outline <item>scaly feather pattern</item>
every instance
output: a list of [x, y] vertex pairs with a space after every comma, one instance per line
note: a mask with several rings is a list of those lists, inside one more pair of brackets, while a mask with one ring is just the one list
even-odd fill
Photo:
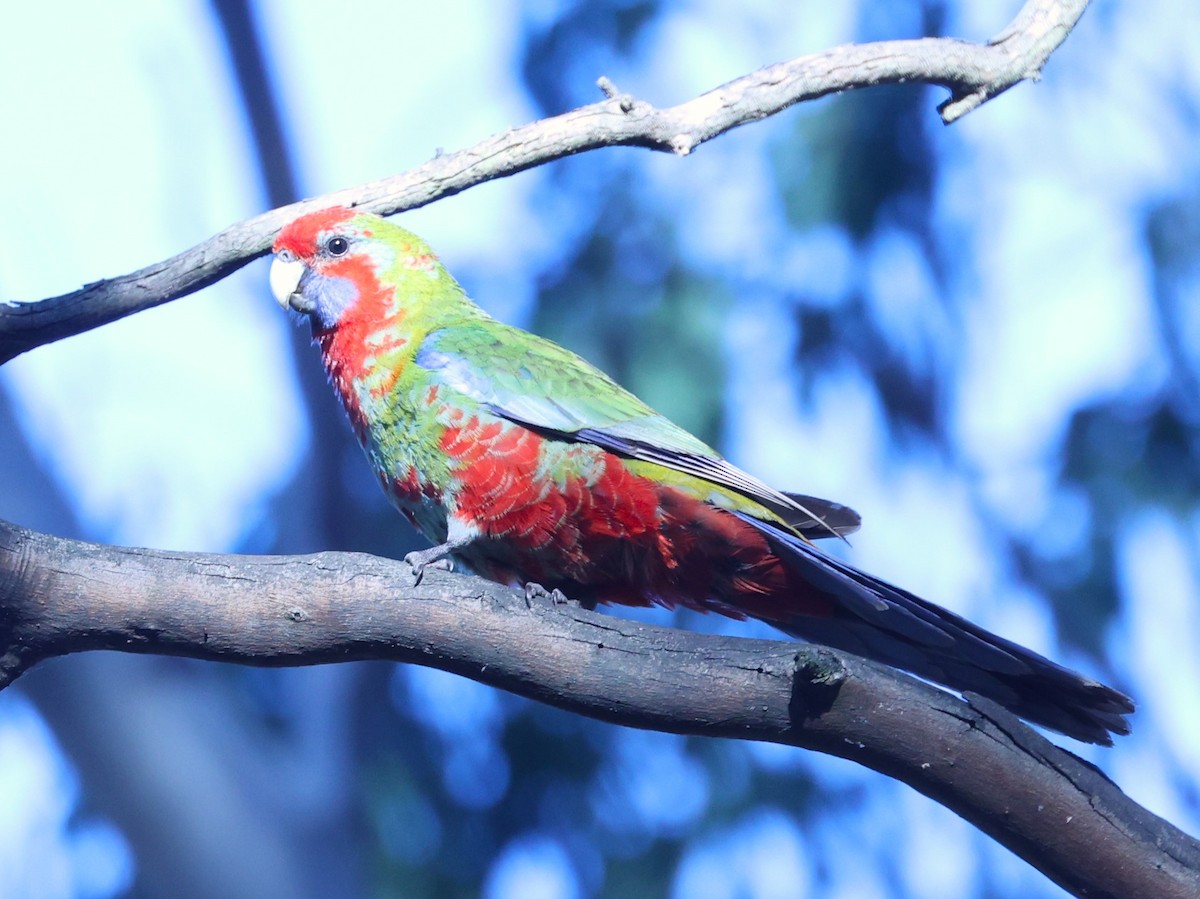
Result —
[[407, 557], [417, 571], [451, 553], [485, 576], [510, 584], [535, 582], [587, 603], [660, 604], [764, 620], [795, 636], [817, 640], [902, 668], [957, 690], [979, 692], [1032, 721], [1089, 742], [1110, 743], [1110, 733], [1126, 733], [1130, 699], [905, 591], [819, 552], [811, 539], [849, 533], [859, 526], [858, 514], [837, 503], [771, 489], [653, 410], [575, 354], [528, 332], [497, 322], [473, 304], [421, 239], [384, 219], [340, 207], [300, 217], [285, 228], [276, 242], [271, 284], [281, 304], [307, 316], [331, 380], [389, 498], [436, 546]]

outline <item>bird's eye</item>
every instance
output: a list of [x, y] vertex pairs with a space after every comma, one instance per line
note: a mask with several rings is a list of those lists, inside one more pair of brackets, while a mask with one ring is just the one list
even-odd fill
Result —
[[328, 239], [326, 243], [326, 249], [331, 256], [341, 256], [346, 254], [349, 249], [349, 241], [344, 236], [333, 236]]

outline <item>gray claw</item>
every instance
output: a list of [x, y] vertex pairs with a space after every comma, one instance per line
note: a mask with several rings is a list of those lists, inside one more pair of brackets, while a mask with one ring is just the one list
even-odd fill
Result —
[[534, 582], [530, 582], [525, 585], [525, 595], [527, 607], [531, 605], [532, 600], [545, 598], [557, 605], [568, 604], [570, 601], [564, 593], [559, 589], [548, 590], [543, 586]]
[[453, 560], [445, 555], [445, 550], [440, 547], [435, 547], [429, 550], [415, 551], [405, 554], [404, 561], [411, 567], [414, 580], [414, 587], [421, 583], [425, 570], [432, 569], [449, 572], [453, 571]]

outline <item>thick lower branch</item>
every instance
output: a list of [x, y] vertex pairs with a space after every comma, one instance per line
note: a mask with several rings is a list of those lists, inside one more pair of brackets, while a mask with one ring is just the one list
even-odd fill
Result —
[[680, 105], [661, 109], [618, 93], [608, 81], [601, 81], [608, 99], [563, 114], [512, 129], [459, 152], [441, 155], [408, 172], [272, 210], [232, 226], [179, 255], [127, 275], [87, 285], [78, 291], [33, 303], [0, 303], [0, 364], [38, 346], [71, 336], [197, 291], [228, 276], [252, 260], [266, 254], [281, 226], [302, 213], [334, 205], [358, 206], [384, 216], [415, 208], [487, 181], [511, 175], [557, 159], [606, 146], [635, 146], [685, 155], [703, 143], [741, 125], [771, 116], [797, 103], [856, 88], [910, 82], [943, 85], [952, 92], [940, 112], [950, 122], [1022, 80], [1037, 76], [1050, 54], [1069, 33], [1087, 5], [1087, 0], [1030, 0], [996, 39], [982, 45], [943, 37], [842, 46], [759, 69]]
[[1132, 802], [1098, 771], [1048, 742], [1001, 709], [979, 699], [970, 704], [898, 672], [825, 648], [781, 642], [717, 637], [640, 624], [582, 610], [536, 602], [480, 579], [431, 571], [415, 589], [406, 565], [365, 555], [328, 553], [299, 557], [241, 557], [142, 550], [67, 541], [0, 522], [0, 686], [43, 658], [94, 649], [167, 654], [261, 665], [302, 665], [354, 659], [389, 659], [437, 667], [600, 720], [672, 732], [778, 742], [838, 755], [902, 780], [966, 818], [1079, 896], [1200, 896], [1200, 845]]

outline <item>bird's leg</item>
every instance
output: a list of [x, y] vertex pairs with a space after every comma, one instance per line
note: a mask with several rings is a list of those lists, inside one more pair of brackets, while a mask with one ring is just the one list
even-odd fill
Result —
[[540, 584], [532, 582], [525, 583], [525, 599], [528, 608], [531, 604], [532, 600], [545, 598], [557, 605], [568, 604], [570, 601], [566, 595], [558, 588], [549, 590]]
[[465, 546], [471, 542], [473, 538], [465, 535], [447, 541], [424, 550], [412, 551], [405, 555], [404, 560], [411, 568], [414, 578], [414, 586], [418, 586], [421, 582], [425, 568], [432, 568], [449, 572], [453, 570], [453, 561], [449, 557], [450, 553]]
[[598, 604], [596, 597], [579, 586], [578, 590], [585, 592], [583, 596], [573, 595], [569, 597], [557, 588], [550, 590], [540, 584], [528, 581], [525, 585], [525, 596], [528, 607], [533, 599], [549, 599], [554, 605], [566, 605], [575, 606], [588, 611], [594, 611]]

